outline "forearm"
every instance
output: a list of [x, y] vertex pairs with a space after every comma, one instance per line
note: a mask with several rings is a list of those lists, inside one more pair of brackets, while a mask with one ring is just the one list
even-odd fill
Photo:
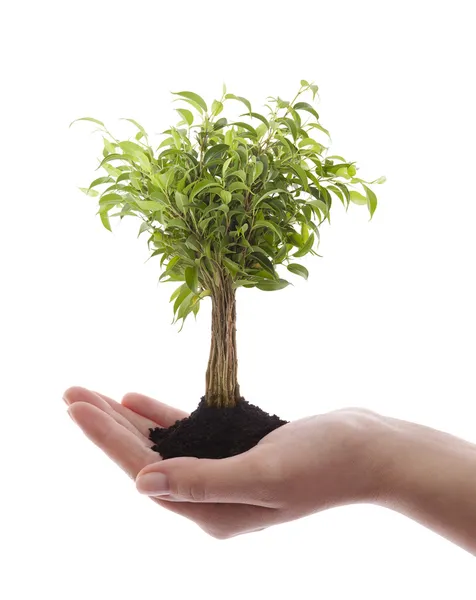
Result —
[[386, 432], [382, 434], [380, 445], [386, 460], [385, 475], [382, 475], [383, 485], [379, 503], [403, 514], [417, 521], [476, 555], [476, 446], [448, 434], [415, 424], [397, 420], [389, 419], [385, 426]]

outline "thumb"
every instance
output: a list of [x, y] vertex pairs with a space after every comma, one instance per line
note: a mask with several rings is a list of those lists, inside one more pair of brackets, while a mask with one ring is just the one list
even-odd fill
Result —
[[136, 487], [140, 493], [151, 496], [160, 496], [160, 500], [206, 503], [231, 503], [250, 504], [262, 506], [276, 506], [272, 500], [275, 496], [273, 488], [269, 458], [264, 458], [257, 448], [242, 454], [224, 459], [200, 459], [189, 457], [172, 458], [149, 465], [140, 471], [136, 480]]

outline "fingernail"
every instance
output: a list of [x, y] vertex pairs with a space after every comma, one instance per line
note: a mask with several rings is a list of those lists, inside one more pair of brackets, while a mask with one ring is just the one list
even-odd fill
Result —
[[74, 422], [76, 423], [76, 421], [71, 412], [69, 411], [71, 410], [67, 410], [67, 413], [69, 416], [73, 421]]
[[143, 494], [152, 496], [165, 495], [169, 492], [169, 489], [167, 477], [162, 473], [152, 472], [154, 473], [147, 473], [137, 478], [136, 485], [138, 491]]
[[69, 399], [68, 401], [67, 397], [63, 396], [62, 398], [65, 403], [69, 406]]

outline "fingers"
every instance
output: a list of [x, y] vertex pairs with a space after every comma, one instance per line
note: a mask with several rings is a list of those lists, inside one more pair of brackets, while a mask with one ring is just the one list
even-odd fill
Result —
[[69, 406], [68, 411], [73, 419], [91, 441], [100, 448], [130, 476], [134, 479], [143, 468], [160, 459], [159, 455], [146, 447], [136, 435], [121, 425], [111, 416], [93, 404], [85, 402], [76, 402]]
[[103, 411], [114, 419], [118, 423], [139, 437], [143, 443], [149, 446], [148, 437], [148, 429], [147, 431], [147, 435], [138, 429], [135, 424], [130, 421], [124, 414], [121, 414], [107, 402], [105, 398], [85, 388], [77, 386], [74, 386], [67, 389], [63, 395], [63, 397], [68, 405], [71, 405], [77, 402], [86, 402], [94, 406]]
[[122, 405], [142, 416], [153, 421], [157, 424], [163, 427], [168, 427], [176, 422], [188, 416], [188, 413], [154, 399], [148, 396], [136, 393], [127, 393], [122, 400]]
[[257, 447], [245, 453], [227, 459], [199, 459], [187, 457], [174, 458], [146, 467], [138, 476], [136, 483], [139, 492], [171, 502], [180, 501], [200, 503], [230, 503], [245, 504], [273, 508], [278, 507], [277, 490], [280, 482], [278, 465], [267, 448], [263, 449]]
[[148, 439], [149, 437], [149, 429], [159, 427], [158, 423], [143, 416], [126, 407], [122, 404], [99, 392], [93, 392], [102, 398], [111, 408], [130, 422], [134, 426]]

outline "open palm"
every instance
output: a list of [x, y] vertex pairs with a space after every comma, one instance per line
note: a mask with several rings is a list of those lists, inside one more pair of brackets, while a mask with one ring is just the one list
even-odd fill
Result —
[[[144, 395], [136, 393], [127, 393], [120, 403], [100, 393], [94, 392], [81, 387], [70, 387], [64, 394], [64, 399], [68, 405], [69, 414], [90, 440], [100, 448], [134, 480], [143, 468], [162, 460], [159, 454], [151, 450], [152, 443], [148, 437], [150, 428], [171, 426], [175, 421], [187, 417], [187, 413]], [[221, 539], [227, 538], [237, 534], [260, 530], [269, 525], [279, 522], [277, 511], [272, 508], [243, 503], [232, 503], [216, 502], [200, 503], [191, 501], [183, 502], [170, 497], [165, 500], [157, 497], [150, 497], [156, 503], [197, 523], [201, 528], [214, 537]]]

